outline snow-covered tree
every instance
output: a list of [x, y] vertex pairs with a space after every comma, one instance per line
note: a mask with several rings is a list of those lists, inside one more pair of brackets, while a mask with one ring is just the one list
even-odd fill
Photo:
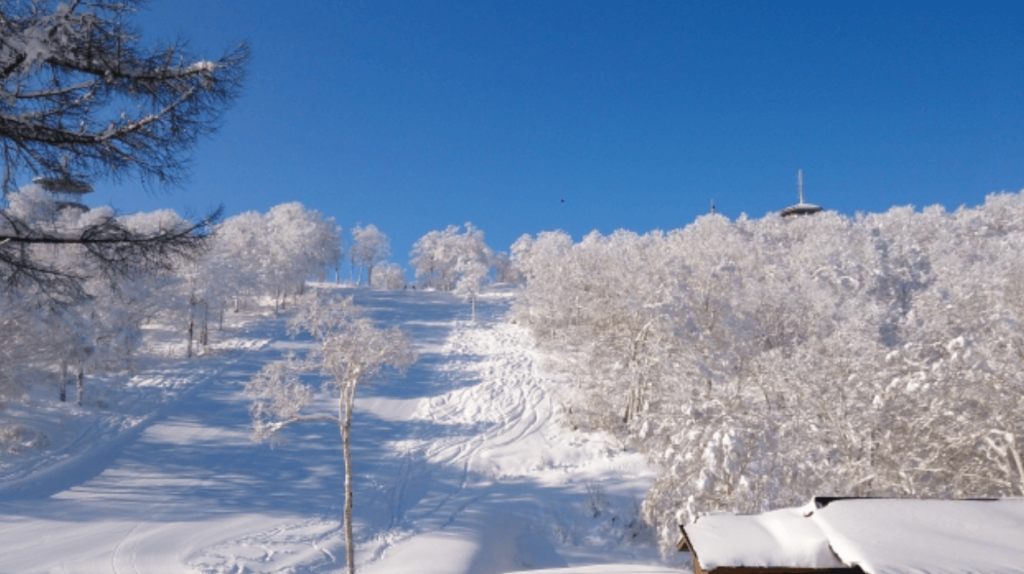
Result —
[[458, 226], [450, 225], [445, 230], [428, 232], [416, 242], [410, 256], [410, 262], [415, 272], [417, 280], [422, 287], [450, 291], [454, 289], [462, 276], [468, 271], [478, 275], [478, 263], [483, 264], [486, 270], [484, 274], [488, 276], [493, 252], [486, 245], [483, 232], [467, 221], [465, 231], [461, 233]]
[[129, 17], [141, 4], [139, 0], [58, 2], [43, 0], [28, 2], [4, 2], [0, 7], [0, 94], [0, 150], [5, 160], [3, 190], [12, 192], [17, 173], [68, 175], [72, 172], [90, 175], [123, 177], [134, 172], [148, 182], [173, 183], [180, 181], [187, 166], [190, 151], [199, 138], [214, 132], [224, 111], [238, 95], [249, 49], [243, 44], [214, 60], [201, 59], [187, 53], [185, 40], [155, 48], [144, 46]]
[[230, 292], [226, 294], [234, 311], [238, 311], [244, 301], [264, 294], [266, 282], [264, 276], [267, 258], [265, 242], [270, 238], [264, 217], [258, 212], [248, 211], [229, 218], [216, 227], [216, 232], [209, 250], [204, 257], [204, 264], [211, 274], [210, 278], [225, 286]]
[[357, 224], [352, 228], [351, 233], [353, 242], [349, 254], [352, 266], [360, 269], [359, 283], [362, 284], [362, 271], [366, 270], [366, 283], [372, 285], [374, 268], [378, 265], [385, 262], [391, 254], [389, 237], [372, 224], [364, 226]]
[[488, 278], [490, 269], [486, 263], [474, 258], [460, 260], [456, 267], [459, 277], [455, 286], [454, 293], [466, 299], [471, 305], [471, 312], [472, 320], [475, 321], [475, 309], [477, 301], [484, 285]]
[[522, 275], [515, 266], [507, 252], [498, 252], [493, 255], [491, 262], [491, 266], [495, 271], [495, 281], [498, 283], [518, 283], [522, 281]]
[[451, 225], [442, 231], [435, 230], [429, 232], [423, 236], [414, 244], [413, 249], [410, 253], [410, 264], [414, 271], [418, 283], [423, 288], [451, 289], [454, 284], [452, 254], [448, 253], [447, 247], [458, 233], [459, 227]]
[[578, 272], [572, 238], [562, 231], [540, 233], [534, 238], [526, 234], [513, 243], [511, 259], [524, 278], [526, 288], [517, 296], [514, 308], [519, 321], [529, 326], [537, 337], [556, 338], [563, 328], [571, 324], [570, 318], [574, 316], [573, 307], [576, 300], [575, 293], [588, 292], [579, 284], [582, 274]]
[[[51, 196], [33, 183], [17, 192], [9, 193], [9, 208], [0, 210], [0, 282], [5, 290], [19, 293], [24, 297], [41, 297], [60, 303], [73, 302], [85, 296], [83, 283], [91, 278], [98, 278], [112, 283], [138, 277], [148, 273], [170, 271], [181, 259], [194, 258], [200, 254], [213, 223], [220, 217], [218, 212], [198, 223], [178, 219], [145, 232], [125, 226], [125, 220], [106, 207], [86, 211], [58, 209]], [[74, 272], [62, 266], [65, 262], [73, 262]]]
[[373, 276], [373, 282], [371, 286], [378, 289], [382, 289], [395, 290], [402, 289], [407, 285], [405, 270], [399, 265], [395, 263], [385, 263], [378, 268]]
[[[350, 436], [355, 397], [359, 386], [374, 381], [388, 368], [402, 371], [415, 362], [416, 357], [403, 333], [396, 328], [380, 329], [355, 306], [351, 298], [339, 298], [314, 290], [303, 299], [289, 325], [291, 332], [306, 331], [317, 341], [317, 347], [301, 362], [290, 360], [273, 362], [265, 366], [247, 385], [246, 392], [255, 399], [251, 410], [255, 439], [262, 440], [270, 438], [289, 425], [304, 422], [330, 422], [337, 425], [341, 434], [345, 471], [344, 518], [347, 566], [350, 574], [355, 572], [352, 520], [353, 498]], [[325, 377], [321, 392], [336, 396], [337, 408], [335, 415], [306, 414], [306, 408], [313, 404], [317, 391], [299, 380], [298, 373], [303, 370], [319, 370]]]
[[[168, 274], [172, 259], [163, 257], [159, 265], [147, 269], [137, 267], [138, 260], [122, 273], [116, 270], [121, 263], [114, 262], [112, 267], [87, 256], [89, 246], [71, 243], [57, 245], [40, 244], [24, 247], [30, 258], [40, 266], [55, 270], [74, 281], [72, 290], [54, 292], [41, 289], [44, 283], [27, 284], [18, 289], [5, 291], [4, 296], [22, 326], [19, 338], [0, 341], [0, 346], [27, 344], [31, 351], [12, 355], [12, 368], [31, 380], [41, 378], [27, 374], [30, 365], [45, 369], [47, 364], [57, 367], [60, 400], [65, 401], [69, 370], [77, 376], [79, 403], [83, 400], [83, 382], [87, 370], [121, 370], [130, 367], [133, 353], [139, 347], [141, 325], [153, 312], [152, 285]], [[103, 226], [144, 237], [168, 229], [181, 229], [192, 225], [182, 219], [154, 214], [146, 216], [118, 217], [107, 207], [89, 210], [60, 208], [49, 193], [33, 184], [11, 194], [7, 213], [42, 234], [77, 233], [81, 230]], [[149, 225], [139, 224], [148, 217]]]
[[[5, 197], [17, 190], [19, 177], [43, 176], [64, 185], [82, 188], [89, 177], [121, 179], [136, 174], [144, 183], [173, 184], [180, 182], [187, 169], [189, 153], [198, 140], [216, 130], [221, 116], [238, 94], [248, 50], [244, 44], [212, 61], [187, 54], [184, 41], [157, 48], [144, 47], [129, 17], [141, 3], [136, 0], [110, 2], [41, 0], [30, 2], [4, 2], [0, 7], [0, 113], [0, 152], [5, 162], [1, 185]], [[28, 290], [67, 302], [83, 295], [81, 278], [38, 259], [40, 245], [49, 251], [77, 246], [77, 256], [88, 260], [93, 272], [109, 278], [171, 266], [170, 261], [198, 249], [217, 213], [189, 225], [140, 234], [124, 228], [113, 215], [73, 228], [40, 226], [8, 209], [0, 211], [0, 280], [8, 290]]]
[[266, 215], [255, 212], [246, 212], [227, 219], [219, 225], [207, 251], [198, 263], [197, 273], [201, 274], [211, 301], [220, 306], [230, 303], [236, 311], [242, 300], [252, 297], [267, 296], [273, 298], [276, 309], [285, 302], [287, 295], [301, 293], [307, 280], [324, 277], [326, 270], [336, 265], [341, 255], [340, 230], [333, 218], [327, 217], [296, 202], [273, 206]]
[[331, 218], [325, 218], [317, 211], [307, 209], [297, 201], [272, 207], [265, 217], [267, 235], [264, 239], [264, 257], [263, 280], [273, 288], [276, 306], [289, 291], [300, 292], [308, 279], [323, 276], [324, 270], [334, 265], [340, 257], [340, 229]]

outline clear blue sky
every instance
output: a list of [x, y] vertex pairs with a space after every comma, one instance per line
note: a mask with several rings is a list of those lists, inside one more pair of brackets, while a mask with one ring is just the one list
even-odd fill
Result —
[[212, 57], [241, 39], [251, 43], [253, 54], [245, 93], [226, 117], [221, 132], [197, 147], [191, 181], [166, 195], [147, 195], [136, 187], [99, 183], [90, 203], [110, 204], [124, 212], [165, 207], [199, 212], [223, 202], [229, 215], [295, 200], [335, 218], [347, 231], [355, 222], [374, 223], [391, 237], [395, 261], [405, 265], [412, 243], [429, 230], [470, 221], [485, 231], [491, 247], [503, 251], [521, 234], [561, 228], [578, 238], [590, 231], [673, 229], [708, 211], [712, 198], [723, 215], [760, 217], [796, 202], [796, 169], [804, 169], [807, 200], [846, 214], [883, 211], [894, 205], [978, 205], [988, 193], [1024, 189], [1024, 2], [790, 2], [414, 1], [276, 1], [154, 0], [138, 19], [147, 39], [188, 37], [195, 51]]

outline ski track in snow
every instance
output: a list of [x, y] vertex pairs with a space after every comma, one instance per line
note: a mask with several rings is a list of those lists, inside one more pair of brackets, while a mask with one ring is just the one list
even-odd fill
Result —
[[[652, 546], [634, 542], [645, 534], [636, 521], [637, 506], [653, 476], [638, 456], [615, 451], [599, 438], [559, 427], [551, 386], [524, 330], [504, 320], [510, 297], [499, 293], [478, 302], [478, 322], [469, 321], [468, 305], [445, 293], [359, 291], [355, 298], [383, 325], [397, 324], [409, 333], [422, 358], [404, 377], [360, 389], [353, 430], [356, 554], [359, 571], [369, 574], [489, 573], [583, 565], [588, 573], [629, 571], [592, 565], [610, 562], [644, 563], [643, 572], [677, 572], [661, 566]], [[119, 428], [83, 427], [48, 455], [6, 471], [0, 484], [0, 572], [92, 572], [311, 573], [343, 571], [345, 551], [340, 522], [343, 477], [337, 429], [328, 425], [290, 426], [283, 446], [255, 445], [248, 440], [248, 401], [241, 391], [246, 381], [264, 362], [308, 346], [308, 341], [284, 339], [281, 318], [251, 323], [218, 345], [228, 355], [189, 363], [168, 361], [138, 376], [125, 400], [110, 409], [128, 413]], [[598, 500], [585, 491], [600, 484]], [[158, 402], [145, 392], [163, 389]]]

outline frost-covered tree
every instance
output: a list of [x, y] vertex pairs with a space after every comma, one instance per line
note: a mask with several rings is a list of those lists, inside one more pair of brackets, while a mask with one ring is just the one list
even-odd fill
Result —
[[410, 264], [421, 287], [450, 290], [454, 284], [453, 254], [449, 254], [449, 246], [460, 229], [456, 226], [450, 225], [443, 231], [436, 230], [428, 232], [415, 243], [410, 254]]
[[[58, 245], [37, 245], [25, 247], [27, 254], [38, 266], [56, 270], [71, 281], [74, 288], [68, 291], [50, 291], [43, 288], [46, 283], [27, 284], [16, 290], [5, 290], [0, 297], [21, 321], [22, 329], [17, 338], [0, 341], [0, 346], [18, 346], [24, 343], [32, 350], [11, 355], [11, 368], [22, 373], [26, 380], [46, 380], [49, 376], [28, 374], [34, 368], [44, 368], [48, 364], [57, 366], [59, 398], [65, 401], [69, 370], [76, 375], [78, 386], [78, 402], [83, 400], [83, 381], [87, 370], [120, 370], [130, 367], [133, 353], [139, 346], [141, 325], [153, 312], [152, 285], [168, 274], [172, 258], [163, 259], [161, 264], [142, 273], [137, 266], [132, 272], [111, 277], [109, 267], [87, 256], [88, 246], [70, 243]], [[107, 207], [89, 210], [59, 208], [49, 193], [34, 184], [10, 194], [9, 214], [43, 234], [73, 233], [98, 226], [111, 226], [130, 234], [149, 235], [156, 229], [170, 229], [191, 225], [178, 218], [150, 217], [153, 225], [139, 226], [143, 216], [119, 218]]]
[[209, 250], [204, 257], [204, 263], [211, 275], [210, 279], [226, 286], [229, 291], [226, 295], [233, 310], [238, 311], [244, 301], [264, 294], [264, 272], [267, 260], [265, 242], [270, 238], [264, 217], [258, 212], [248, 211], [229, 218], [216, 227], [216, 233]]
[[340, 229], [331, 218], [326, 218], [316, 211], [307, 209], [298, 202], [292, 202], [273, 207], [266, 215], [266, 235], [263, 240], [264, 252], [263, 280], [271, 286], [274, 292], [276, 308], [289, 291], [301, 293], [307, 280], [313, 277], [319, 277], [340, 258]]
[[17, 173], [68, 175], [72, 172], [103, 177], [138, 174], [143, 180], [177, 184], [184, 175], [191, 149], [200, 138], [214, 132], [224, 111], [238, 95], [249, 49], [243, 44], [212, 61], [188, 54], [184, 40], [155, 48], [144, 45], [129, 16], [142, 4], [139, 0], [61, 2], [38, 0], [27, 2], [4, 2], [0, 7], [0, 101], [0, 150], [5, 162], [3, 190], [12, 192]]
[[565, 333], [564, 328], [572, 324], [570, 317], [580, 317], [574, 308], [577, 300], [574, 295], [584, 288], [578, 283], [582, 276], [578, 269], [571, 236], [561, 231], [539, 233], [535, 238], [525, 234], [513, 243], [511, 259], [523, 275], [526, 287], [516, 298], [516, 314], [520, 322], [529, 326], [537, 337], [545, 337], [552, 340]]
[[[351, 298], [339, 298], [314, 290], [303, 299], [297, 312], [289, 322], [290, 332], [308, 332], [317, 343], [315, 349], [301, 362], [294, 360], [279, 361], [268, 364], [247, 384], [246, 391], [255, 400], [251, 409], [255, 438], [259, 440], [271, 438], [288, 425], [304, 422], [329, 422], [337, 425], [341, 435], [345, 470], [344, 519], [348, 572], [355, 573], [352, 521], [353, 497], [350, 440], [354, 403], [358, 387], [378, 379], [388, 369], [404, 370], [417, 359], [405, 336], [398, 328], [380, 329], [355, 306]], [[316, 369], [326, 376], [321, 391], [337, 397], [336, 415], [307, 414], [306, 410], [318, 396], [316, 390], [300, 381], [298, 372]]]
[[515, 266], [507, 252], [499, 252], [494, 254], [491, 261], [491, 266], [495, 272], [495, 281], [498, 283], [518, 283], [522, 281], [522, 275]]
[[407, 285], [406, 278], [406, 272], [401, 266], [395, 263], [385, 263], [378, 268], [373, 276], [373, 282], [371, 286], [378, 289], [382, 289], [393, 290], [402, 289]]
[[[33, 183], [20, 190], [9, 194], [9, 208], [0, 210], [0, 281], [5, 291], [32, 298], [43, 298], [62, 303], [74, 302], [85, 296], [84, 283], [91, 278], [99, 278], [112, 284], [148, 274], [171, 271], [179, 260], [198, 257], [213, 225], [220, 216], [219, 211], [198, 223], [179, 219], [150, 229], [144, 232], [129, 226], [108, 207], [82, 212], [76, 209], [58, 209], [51, 196]], [[73, 262], [74, 269], [63, 266], [64, 262]]]
[[[465, 283], [463, 290], [472, 282], [481, 283], [489, 273], [493, 253], [485, 243], [483, 231], [466, 222], [464, 232], [460, 233], [460, 227], [451, 225], [442, 231], [430, 231], [417, 241], [410, 255], [410, 262], [414, 270], [418, 281], [422, 287], [450, 291], [454, 289], [467, 272], [477, 279]], [[482, 277], [480, 270], [483, 265]], [[479, 290], [479, 285], [473, 289]]]
[[475, 321], [475, 311], [476, 303], [486, 281], [487, 281], [490, 269], [486, 263], [474, 258], [460, 260], [456, 267], [459, 277], [455, 286], [454, 293], [466, 299], [471, 305], [471, 316], [473, 321]]
[[[85, 186], [81, 178], [123, 178], [134, 175], [146, 183], [177, 184], [187, 171], [190, 150], [202, 138], [215, 130], [223, 113], [238, 94], [248, 50], [244, 44], [212, 61], [189, 55], [183, 41], [156, 48], [144, 46], [129, 17], [141, 3], [135, 0], [113, 2], [36, 0], [29, 2], [4, 2], [0, 7], [0, 102], [0, 150], [5, 166], [0, 186], [6, 196], [16, 190], [18, 178], [40, 175], [67, 185]], [[78, 256], [89, 260], [94, 272], [110, 278], [169, 266], [172, 259], [196, 252], [216, 214], [197, 223], [141, 234], [127, 229], [112, 215], [75, 228], [40, 227], [9, 209], [0, 210], [0, 279], [8, 290], [28, 290], [64, 301], [82, 297], [81, 278], [37, 258], [41, 246], [49, 250], [78, 246]]]
[[29, 334], [38, 332], [38, 317], [26, 309], [11, 305], [0, 305], [0, 341], [4, 341], [0, 346], [0, 404], [21, 393], [24, 381], [28, 381], [32, 374], [24, 372], [38, 349], [38, 345]]
[[253, 297], [267, 296], [272, 298], [276, 309], [284, 303], [288, 295], [301, 293], [307, 280], [323, 277], [326, 269], [335, 266], [341, 255], [340, 230], [333, 218], [327, 217], [296, 202], [274, 206], [265, 214], [246, 212], [227, 219], [216, 228], [216, 234], [203, 258], [198, 261], [198, 271], [218, 306], [230, 304], [236, 311], [242, 300]]
[[374, 268], [378, 265], [385, 262], [391, 254], [390, 239], [372, 223], [365, 226], [358, 224], [352, 228], [351, 233], [353, 242], [349, 254], [352, 266], [360, 269], [359, 283], [362, 284], [362, 272], [366, 270], [366, 283], [372, 285]]
[[[208, 343], [207, 324], [211, 307], [216, 306], [221, 294], [228, 283], [229, 275], [217, 276], [208, 269], [207, 263], [211, 248], [216, 242], [211, 238], [205, 242], [201, 257], [185, 256], [176, 259], [173, 269], [159, 274], [150, 274], [141, 280], [130, 284], [134, 299], [150, 309], [143, 313], [146, 317], [156, 314], [168, 315], [174, 323], [183, 318], [187, 337], [186, 358], [194, 354], [193, 343], [197, 338], [202, 346]], [[150, 233], [153, 229], [188, 224], [185, 220], [172, 210], [160, 210], [153, 212], [136, 214], [123, 218], [125, 226], [140, 233]], [[127, 282], [122, 281], [118, 290], [126, 292]], [[142, 303], [147, 300], [160, 299], [155, 303]]]

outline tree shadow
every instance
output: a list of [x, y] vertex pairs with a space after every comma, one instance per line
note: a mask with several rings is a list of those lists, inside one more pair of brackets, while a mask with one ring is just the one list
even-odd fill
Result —
[[[250, 437], [249, 399], [243, 395], [244, 385], [263, 365], [293, 351], [300, 353], [312, 343], [306, 335], [284, 340], [280, 321], [261, 321], [248, 324], [237, 336], [276, 341], [257, 351], [228, 351], [231, 361], [221, 365], [220, 371], [144, 422], [80, 456], [72, 456], [32, 479], [33, 483], [0, 489], [0, 505], [4, 514], [68, 520], [127, 519], [137, 517], [142, 504], [161, 508], [150, 515], [157, 520], [196, 520], [206, 516], [236, 512], [317, 513], [340, 504], [343, 479], [340, 443], [337, 428], [327, 424], [295, 426], [282, 433], [287, 445], [252, 444]], [[477, 382], [471, 377], [448, 376], [441, 367], [447, 358], [440, 352], [458, 312], [452, 294], [374, 291], [354, 289], [380, 321], [395, 324], [410, 323], [420, 330], [414, 340], [437, 343], [437, 349], [422, 351], [420, 361], [402, 377], [390, 377], [385, 384], [360, 388], [360, 397], [416, 400]], [[362, 464], [410, 464], [407, 454], [389, 451], [385, 443], [407, 437], [431, 437], [474, 432], [473, 428], [457, 428], [424, 421], [391, 421], [356, 409], [354, 425], [356, 473]], [[148, 367], [191, 376], [210, 365], [201, 359], [185, 363], [179, 360], [150, 361]], [[326, 410], [335, 408], [329, 396], [320, 406]], [[322, 380], [318, 375], [307, 375], [307, 381], [315, 384]], [[198, 504], [176, 505], [176, 500], [194, 500]]]
[[[69, 468], [68, 483], [51, 491], [1, 492], [0, 513], [4, 520], [46, 520], [61, 528], [106, 521], [181, 523], [211, 521], [250, 513], [290, 520], [320, 516], [341, 522], [344, 476], [339, 428], [329, 423], [296, 425], [283, 430], [284, 444], [273, 446], [251, 442], [246, 381], [268, 361], [280, 358], [288, 347], [279, 345], [239, 354], [210, 380], [198, 386], [188, 399], [165, 406], [164, 411], [124, 436], [107, 458], [97, 459], [89, 470]], [[445, 457], [437, 455], [436, 445], [446, 443], [462, 448], [494, 423], [450, 424], [356, 407], [353, 424], [353, 459], [357, 539], [364, 543], [392, 532], [445, 532], [477, 544], [468, 572], [505, 572], [514, 567], [558, 567], [566, 564], [555, 549], [558, 534], [550, 532], [551, 501], [559, 500], [572, 509], [586, 505], [581, 485], [552, 485], [528, 478], [499, 478], [469, 471], [466, 453]], [[468, 372], [446, 373], [442, 348], [451, 331], [451, 294], [418, 294], [414, 297], [369, 291], [370, 313], [383, 322], [415, 325], [417, 342], [438, 347], [421, 350], [421, 361], [403, 377], [360, 389], [361, 398], [414, 405], [436, 394], [479, 383], [479, 374]], [[254, 325], [245, 335], [273, 339], [279, 337], [280, 323]], [[481, 304], [480, 320], [495, 320], [508, 308], [505, 301]], [[415, 310], [420, 297], [435, 301]], [[333, 401], [326, 398], [320, 408], [334, 409]]]

